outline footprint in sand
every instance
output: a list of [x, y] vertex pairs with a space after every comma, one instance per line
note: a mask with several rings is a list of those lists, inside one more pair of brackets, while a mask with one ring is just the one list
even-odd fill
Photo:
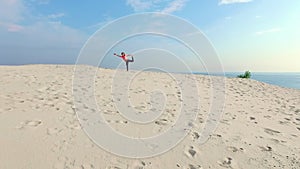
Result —
[[147, 164], [143, 161], [138, 161], [140, 162], [135, 162], [135, 165], [134, 163], [132, 167], [129, 168], [138, 169], [145, 169], [146, 165]]
[[263, 147], [263, 146], [258, 147], [263, 151], [272, 151], [272, 147], [268, 146]]
[[129, 122], [125, 120], [107, 120], [108, 123], [123, 124], [127, 124]]
[[81, 165], [79, 166], [81, 167], [76, 167], [73, 169], [78, 169], [76, 168], [81, 169], [95, 169], [95, 168], [93, 164], [83, 164]]
[[284, 125], [290, 124], [289, 123], [289, 121], [279, 121], [279, 124]]
[[192, 146], [191, 146], [185, 151], [185, 155], [190, 158], [194, 158], [195, 157], [197, 153], [196, 149]]
[[81, 130], [82, 129], [80, 124], [76, 123], [72, 123], [72, 121], [70, 124], [66, 126], [68, 129], [77, 130]]
[[30, 128], [35, 128], [42, 124], [42, 121], [40, 120], [26, 120], [28, 121], [21, 122], [20, 126], [15, 127], [19, 129], [25, 128], [32, 127]]
[[122, 169], [120, 167], [114, 166], [109, 166], [104, 169]]
[[50, 135], [54, 135], [59, 133], [63, 130], [62, 129], [54, 128], [48, 128], [47, 130], [47, 134]]
[[191, 136], [193, 140], [194, 141], [199, 139], [200, 135], [198, 132], [193, 132], [191, 135]]
[[239, 149], [233, 146], [231, 146], [227, 147], [228, 150], [232, 152], [236, 152], [240, 150]]
[[29, 120], [30, 121], [26, 121], [25, 124], [26, 126], [35, 127], [36, 127], [42, 124], [42, 121], [41, 120], [37, 120], [33, 121]]
[[268, 134], [273, 135], [281, 133], [281, 132], [271, 129], [267, 128], [265, 128], [264, 131]]
[[250, 117], [250, 120], [255, 120], [255, 117]]
[[[67, 138], [63, 138], [60, 140], [58, 140], [54, 142], [54, 146], [51, 149], [52, 152], [59, 152], [64, 151], [68, 149], [69, 149], [73, 139], [74, 138], [71, 137]], [[62, 158], [61, 156], [60, 158]]]
[[293, 123], [296, 125], [300, 125], [300, 118], [295, 118], [295, 121]]
[[201, 169], [203, 168], [199, 165], [195, 165], [189, 164], [188, 167], [188, 169]]
[[168, 120], [166, 119], [160, 119], [156, 121], [155, 120], [155, 124], [160, 125], [167, 125], [168, 124]]
[[220, 161], [218, 161], [219, 165], [226, 168], [232, 168], [231, 163], [232, 165], [232, 158], [230, 157], [225, 158], [222, 162]]
[[[70, 159], [70, 158], [65, 156], [61, 156], [57, 158], [58, 162], [53, 165], [53, 168], [57, 169], [66, 168], [73, 168], [71, 169], [80, 168], [78, 167], [75, 166], [76, 161], [74, 159]], [[82, 166], [80, 167], [82, 169], [83, 168]]]

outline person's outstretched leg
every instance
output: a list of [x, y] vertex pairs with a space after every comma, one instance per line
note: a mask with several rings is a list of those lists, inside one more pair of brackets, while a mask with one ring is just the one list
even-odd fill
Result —
[[133, 56], [131, 60], [127, 60], [127, 62], [134, 62], [134, 59]]
[[128, 72], [128, 61], [126, 61], [126, 68]]

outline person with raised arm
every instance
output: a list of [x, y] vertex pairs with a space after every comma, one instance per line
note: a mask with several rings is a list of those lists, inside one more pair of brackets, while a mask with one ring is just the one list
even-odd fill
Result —
[[[119, 57], [123, 59], [123, 60], [126, 64], [126, 68], [128, 72], [128, 63], [130, 62], [134, 62], [134, 60], [133, 55], [129, 54], [125, 54], [125, 52], [121, 52], [121, 55], [119, 55], [115, 53], [114, 54], [114, 55]], [[128, 56], [131, 56], [131, 59], [128, 59]]]

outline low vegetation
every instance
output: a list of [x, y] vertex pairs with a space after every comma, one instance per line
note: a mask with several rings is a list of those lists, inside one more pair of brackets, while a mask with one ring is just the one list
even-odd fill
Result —
[[244, 72], [246, 73], [236, 76], [239, 78], [251, 78], [251, 72], [249, 71]]

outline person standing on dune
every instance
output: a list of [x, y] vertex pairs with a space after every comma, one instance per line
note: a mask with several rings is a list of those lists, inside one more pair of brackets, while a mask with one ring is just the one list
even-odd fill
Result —
[[[121, 55], [119, 55], [115, 53], [114, 54], [114, 55], [119, 57], [123, 59], [125, 61], [126, 65], [126, 68], [128, 72], [128, 63], [130, 62], [134, 62], [134, 60], [133, 55], [127, 54], [124, 53], [126, 52], [121, 52]], [[131, 56], [131, 60], [128, 59], [128, 56]]]

